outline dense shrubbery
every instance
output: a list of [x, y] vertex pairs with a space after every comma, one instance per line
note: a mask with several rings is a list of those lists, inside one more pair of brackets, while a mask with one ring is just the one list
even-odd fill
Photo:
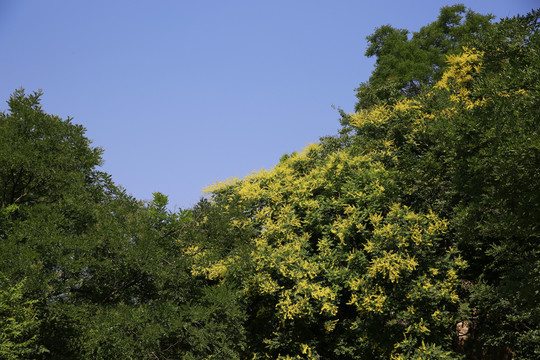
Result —
[[121, 358], [188, 359], [280, 358], [331, 359], [456, 359], [461, 358], [536, 359], [540, 354], [540, 311], [537, 300], [540, 290], [539, 226], [540, 222], [540, 61], [539, 12], [491, 24], [489, 18], [457, 6], [442, 8], [439, 19], [408, 38], [406, 31], [383, 26], [370, 37], [367, 55], [378, 58], [372, 78], [358, 89], [357, 113], [342, 114], [340, 134], [324, 138], [300, 152], [284, 156], [275, 168], [210, 186], [207, 197], [189, 211], [169, 212], [166, 196], [156, 193], [151, 203], [138, 202], [113, 184], [108, 175], [96, 170], [102, 151], [91, 147], [81, 127], [42, 112], [38, 96], [16, 91], [9, 102], [9, 112], [0, 115], [0, 315], [0, 358], [109, 359]]

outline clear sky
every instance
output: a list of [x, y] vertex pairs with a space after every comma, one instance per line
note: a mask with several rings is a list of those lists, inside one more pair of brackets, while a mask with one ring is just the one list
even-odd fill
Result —
[[442, 6], [461, 2], [476, 12], [503, 17], [526, 13], [538, 5], [535, 0], [406, 1], [388, 0], [358, 1], [346, 0], [146, 0], [80, 0], [0, 0], [0, 110], [7, 111], [6, 101], [14, 90], [22, 86], [28, 93], [43, 88], [42, 104], [46, 111], [64, 118], [70, 116], [87, 128], [87, 136], [94, 141], [93, 145], [105, 148], [103, 169], [138, 199], [150, 199], [156, 190], [169, 196], [171, 207], [188, 208], [197, 202], [204, 187], [214, 182], [275, 165], [283, 154], [298, 150], [322, 136], [335, 134], [339, 128], [338, 113], [332, 105], [351, 113], [355, 104], [354, 88], [368, 79], [373, 67], [373, 59], [365, 58], [366, 37], [379, 26], [387, 24], [414, 31], [435, 20]]

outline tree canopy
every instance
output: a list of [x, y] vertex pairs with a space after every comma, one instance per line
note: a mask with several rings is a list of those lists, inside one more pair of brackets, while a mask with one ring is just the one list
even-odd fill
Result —
[[83, 127], [43, 112], [40, 105], [40, 92], [29, 95], [18, 89], [8, 102], [9, 111], [0, 115], [0, 197], [2, 201], [0, 224], [0, 311], [2, 326], [0, 332], [0, 358], [105, 359], [150, 358], [173, 358], [200, 359], [214, 353], [224, 358], [234, 358], [242, 345], [243, 330], [235, 326], [244, 317], [235, 290], [190, 277], [187, 259], [182, 256], [183, 244], [178, 240], [179, 234], [194, 221], [191, 211], [181, 210], [173, 213], [167, 210], [167, 196], [155, 192], [153, 201], [145, 203], [132, 198], [112, 182], [109, 176], [96, 168], [101, 162], [101, 149], [91, 147]]
[[493, 16], [479, 14], [459, 4], [441, 8], [439, 18], [432, 23], [423, 27], [417, 32], [411, 34], [408, 30], [395, 28], [389, 25], [385, 25], [376, 29], [374, 33], [367, 37], [368, 45], [365, 55], [376, 59], [376, 64], [369, 81], [361, 84], [357, 91], [358, 101], [356, 105], [357, 111], [373, 105], [396, 101], [403, 96], [410, 97], [418, 95], [422, 90], [438, 81], [446, 66], [446, 56], [462, 52], [462, 46], [466, 45], [476, 37], [489, 30]]
[[[400, 70], [392, 61], [406, 64], [407, 56], [396, 52], [408, 47], [425, 53], [420, 40], [440, 44], [421, 78], [410, 72], [399, 81], [398, 93], [378, 102], [359, 106], [357, 114], [342, 114], [343, 128], [339, 136], [325, 138], [300, 153], [284, 156], [276, 168], [219, 184], [208, 190], [213, 205], [231, 212], [230, 225], [250, 237], [243, 251], [219, 252], [195, 245], [191, 250], [197, 260], [192, 273], [240, 286], [246, 295], [251, 313], [247, 324], [253, 338], [251, 352], [262, 358], [409, 359], [511, 356], [531, 360], [539, 354], [538, 319], [539, 266], [538, 245], [539, 203], [539, 113], [538, 12], [489, 24], [490, 17], [469, 12], [462, 21], [463, 7], [442, 8], [439, 20], [424, 28], [409, 41], [406, 32], [382, 26], [371, 37], [367, 54], [379, 57], [376, 68], [366, 87], [377, 89]], [[422, 85], [422, 91], [411, 91], [410, 80]], [[428, 40], [425, 34], [438, 34], [439, 40]]]
[[539, 10], [498, 22], [457, 5], [442, 8], [438, 19], [413, 34], [384, 25], [368, 37], [367, 56], [377, 57], [372, 77], [359, 87], [356, 113], [340, 112], [342, 127], [337, 135], [324, 137], [300, 151], [284, 155], [275, 167], [211, 185], [199, 203], [189, 210], [169, 211], [167, 196], [156, 192], [151, 202], [135, 200], [100, 170], [102, 149], [92, 147], [83, 127], [42, 111], [39, 93], [14, 92], [0, 119], [0, 359], [492, 359], [537, 359], [540, 355], [540, 227], [540, 57]]

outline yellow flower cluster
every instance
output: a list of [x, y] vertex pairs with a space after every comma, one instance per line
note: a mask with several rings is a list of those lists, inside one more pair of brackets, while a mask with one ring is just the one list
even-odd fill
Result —
[[370, 265], [367, 270], [367, 275], [374, 278], [375, 278], [379, 272], [383, 277], [387, 278], [392, 282], [396, 282], [400, 279], [400, 272], [413, 270], [418, 266], [418, 262], [407, 254], [405, 256], [391, 251], [383, 251], [382, 255], [371, 260]]
[[475, 48], [470, 49], [466, 47], [463, 47], [463, 52], [459, 54], [448, 55], [447, 58], [448, 69], [443, 74], [442, 79], [434, 86], [437, 88], [444, 88], [449, 89], [451, 81], [455, 81], [462, 89], [472, 80], [474, 74], [480, 72], [482, 64], [481, 59], [484, 53], [478, 52]]
[[486, 102], [486, 98], [481, 98], [475, 99], [470, 90], [469, 85], [472, 80], [474, 75], [480, 73], [482, 66], [482, 60], [483, 53], [478, 51], [464, 47], [462, 54], [447, 55], [448, 70], [445, 71], [441, 79], [435, 86], [436, 89], [445, 89], [451, 92], [450, 100], [466, 109], [471, 109], [475, 107], [484, 105]]

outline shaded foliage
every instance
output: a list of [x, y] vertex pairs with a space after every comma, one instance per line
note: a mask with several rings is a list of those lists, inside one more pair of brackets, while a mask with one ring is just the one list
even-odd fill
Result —
[[9, 111], [0, 116], [0, 171], [2, 204], [0, 222], [0, 272], [14, 283], [25, 284], [6, 288], [8, 299], [8, 309], [19, 311], [8, 337], [2, 340], [2, 348], [12, 358], [29, 353], [31, 358], [77, 359], [148, 358], [175, 358], [198, 359], [210, 356], [231, 360], [242, 346], [242, 330], [236, 326], [242, 318], [241, 308], [234, 292], [225, 287], [194, 279], [189, 272], [189, 262], [182, 256], [183, 242], [178, 238], [194, 221], [190, 211], [170, 212], [167, 208], [167, 196], [155, 192], [153, 202], [144, 203], [127, 196], [123, 190], [114, 185], [109, 176], [96, 168], [101, 162], [101, 150], [91, 147], [82, 127], [43, 112], [39, 103], [40, 93], [28, 95], [21, 90], [15, 92], [8, 103]]

